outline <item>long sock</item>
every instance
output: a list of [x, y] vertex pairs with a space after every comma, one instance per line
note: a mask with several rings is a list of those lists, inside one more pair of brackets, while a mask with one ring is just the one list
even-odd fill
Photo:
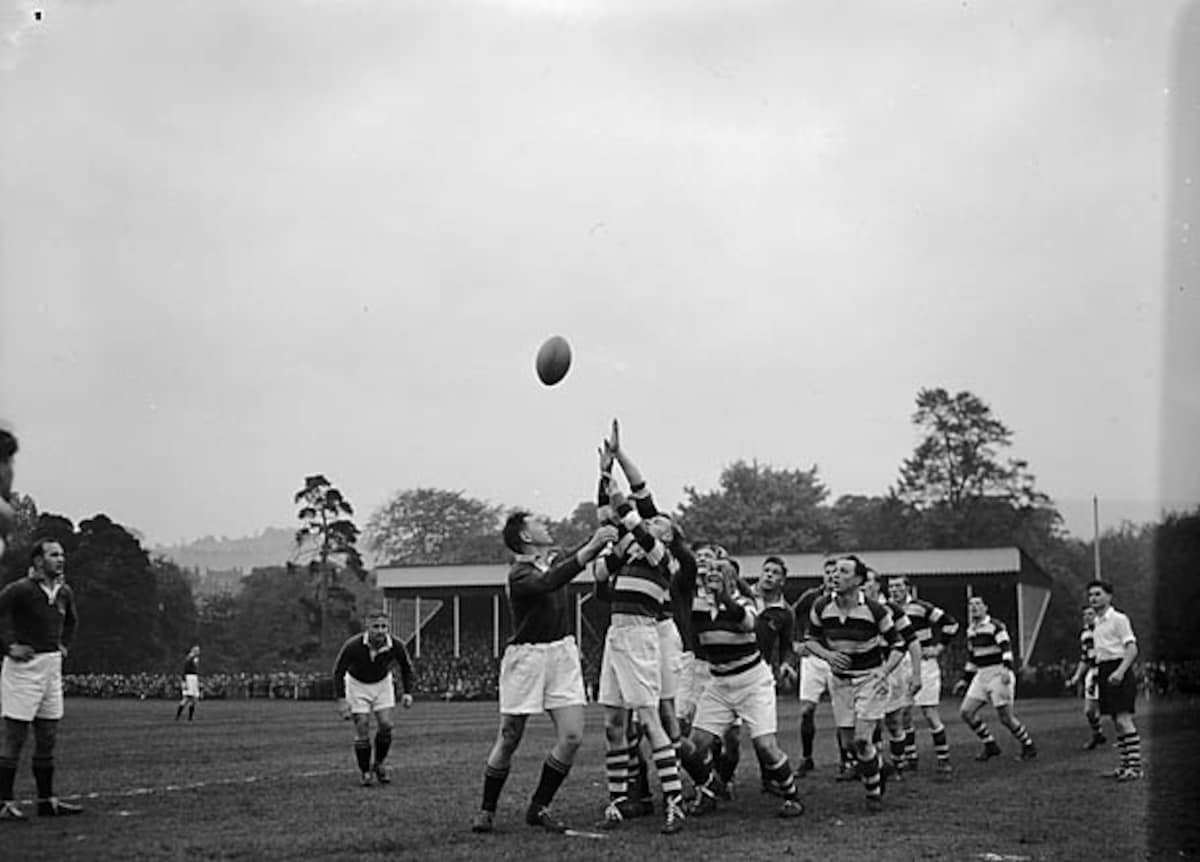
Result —
[[532, 797], [532, 804], [537, 807], [548, 806], [572, 767], [570, 764], [566, 764], [549, 754], [544, 762], [539, 783]]
[[800, 732], [803, 758], [807, 760], [812, 758], [815, 735], [815, 723], [813, 713], [807, 713], [801, 717]]
[[716, 771], [721, 781], [727, 784], [733, 779], [740, 760], [740, 746], [726, 745], [721, 754], [717, 759]]
[[48, 799], [54, 796], [53, 785], [54, 763], [53, 756], [35, 755], [32, 759], [32, 768], [37, 789], [37, 795], [39, 799]]
[[668, 745], [653, 751], [652, 756], [663, 794], [664, 798], [670, 799], [679, 797], [682, 793], [682, 783], [680, 777], [678, 763], [673, 746]]
[[861, 761], [859, 765], [859, 773], [865, 786], [867, 798], [879, 798], [882, 794], [880, 777], [881, 757], [877, 750], [874, 757]]
[[950, 758], [950, 752], [946, 730], [943, 726], [932, 732], [932, 739], [934, 746], [936, 756], [939, 762], [948, 762]]
[[481, 807], [483, 811], [495, 812], [501, 791], [509, 775], [510, 768], [497, 769], [487, 764], [485, 770], [483, 792]]
[[1092, 734], [1094, 738], [1102, 736], [1102, 732], [1101, 719], [1099, 715], [1088, 711], [1085, 715], [1091, 729]]
[[195, 704], [191, 702], [188, 706], [188, 720], [191, 721], [193, 720], [195, 709]]
[[695, 786], [699, 788], [706, 784], [711, 774], [713, 762], [711, 751], [706, 752], [702, 757], [694, 746], [689, 748], [685, 746], [681, 751], [682, 757], [682, 765], [692, 779]]
[[1026, 727], [1021, 722], [1014, 720], [1014, 725], [1009, 729], [1013, 736], [1024, 748], [1033, 745], [1032, 739]]
[[5, 801], [10, 801], [14, 799], [14, 786], [17, 763], [15, 759], [4, 757], [0, 757], [0, 802]]
[[990, 732], [985, 721], [978, 719], [965, 721], [971, 729], [985, 745], [995, 745], [995, 739]]
[[640, 800], [652, 800], [649, 779], [649, 768], [639, 744], [634, 753], [631, 762], [631, 789], [636, 798]]
[[393, 738], [391, 728], [379, 728], [374, 739], [375, 764], [379, 764], [383, 762], [389, 753]]
[[356, 759], [360, 772], [369, 772], [371, 765], [371, 743], [369, 739], [356, 739], [354, 743], [354, 751]]
[[1123, 766], [1130, 769], [1141, 770], [1142, 766], [1140, 751], [1140, 734], [1136, 730], [1119, 737], [1119, 741], [1123, 743]]
[[605, 768], [607, 784], [610, 800], [620, 799], [627, 795], [631, 772], [633, 768], [632, 753], [629, 748], [616, 748], [607, 750], [605, 758]]
[[882, 727], [880, 723], [877, 723], [872, 733], [872, 743], [876, 745], [880, 744], [882, 740]]
[[181, 703], [177, 706], [177, 710], [175, 716], [175, 720], [179, 720], [182, 715], [185, 704]]
[[784, 797], [790, 799], [799, 798], [796, 785], [788, 758], [785, 754], [780, 761], [773, 765], [762, 764], [765, 776], [776, 783]]
[[918, 758], [917, 740], [915, 727], [906, 727], [904, 733], [904, 753], [905, 759], [912, 762], [916, 762]]

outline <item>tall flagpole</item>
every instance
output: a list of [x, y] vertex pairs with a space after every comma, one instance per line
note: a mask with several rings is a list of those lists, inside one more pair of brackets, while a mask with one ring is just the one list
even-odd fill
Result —
[[1094, 537], [1093, 546], [1094, 568], [1094, 579], [1101, 580], [1100, 530], [1099, 532], [1098, 503], [1098, 496], [1093, 496], [1093, 519]]

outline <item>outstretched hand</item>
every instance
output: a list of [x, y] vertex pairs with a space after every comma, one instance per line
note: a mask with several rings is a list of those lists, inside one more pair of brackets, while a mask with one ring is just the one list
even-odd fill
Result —
[[620, 453], [620, 439], [619, 422], [615, 417], [612, 422], [611, 434], [608, 443], [609, 447], [614, 455]]

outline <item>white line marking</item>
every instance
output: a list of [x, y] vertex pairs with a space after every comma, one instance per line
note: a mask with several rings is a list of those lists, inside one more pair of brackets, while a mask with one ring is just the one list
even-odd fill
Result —
[[[322, 777], [343, 773], [347, 775], [353, 774], [344, 768], [321, 770], [309, 770], [304, 772], [274, 776], [253, 776], [192, 782], [184, 784], [170, 784], [159, 787], [137, 787], [113, 791], [96, 791], [66, 795], [61, 793], [58, 798], [65, 800], [112, 798], [125, 798], [200, 789], [208, 787], [251, 784], [259, 781], [280, 780], [297, 777], [304, 778]], [[18, 802], [23, 805], [35, 804], [36, 799], [25, 799]], [[122, 816], [128, 812], [117, 812]]]

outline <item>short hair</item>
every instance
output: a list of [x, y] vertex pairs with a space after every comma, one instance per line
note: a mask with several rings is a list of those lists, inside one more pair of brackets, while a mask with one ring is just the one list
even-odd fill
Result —
[[889, 585], [895, 582], [902, 582], [907, 587], [912, 585], [905, 574], [896, 574], [888, 577], [887, 581]]
[[46, 546], [50, 544], [60, 544], [57, 539], [49, 538], [37, 538], [34, 542], [30, 555], [30, 564], [36, 564], [38, 560], [44, 558], [46, 551]]
[[1114, 593], [1114, 588], [1111, 583], [1098, 579], [1094, 579], [1087, 584], [1086, 589], [1090, 590], [1091, 588], [1096, 587], [1101, 589], [1111, 597]]
[[855, 566], [855, 575], [861, 578], [865, 581], [867, 578], [867, 573], [872, 571], [856, 554], [845, 554], [837, 557], [835, 561], [848, 560], [853, 562]]
[[381, 618], [390, 621], [390, 616], [384, 608], [377, 606], [369, 609], [364, 617], [368, 622], [372, 620]]
[[741, 570], [740, 563], [733, 557], [727, 556], [721, 559], [732, 567], [734, 574], [740, 576]]
[[525, 528], [527, 519], [531, 516], [530, 512], [523, 510], [518, 510], [509, 515], [505, 522], [502, 532], [503, 541], [506, 547], [514, 553], [520, 553], [523, 549], [525, 544], [521, 535]]
[[10, 431], [0, 428], [0, 461], [6, 461], [16, 454], [19, 448], [17, 438]]
[[788, 573], [787, 565], [782, 558], [776, 555], [766, 556], [763, 562], [764, 566], [769, 563], [773, 563], [781, 568], [785, 578]]

